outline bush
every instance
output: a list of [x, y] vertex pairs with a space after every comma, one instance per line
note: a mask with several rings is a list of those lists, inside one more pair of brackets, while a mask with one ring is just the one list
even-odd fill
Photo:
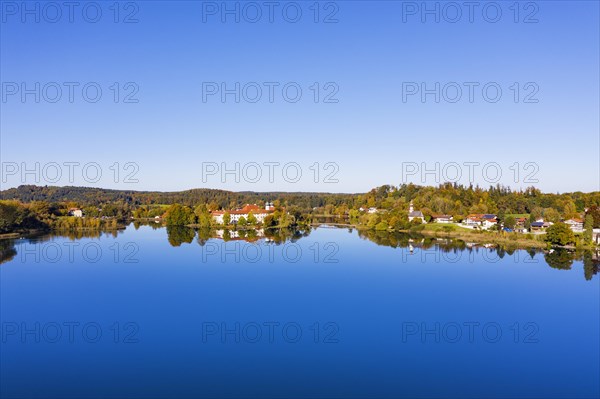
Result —
[[177, 204], [172, 204], [168, 209], [166, 213], [166, 221], [167, 225], [176, 226], [183, 226], [195, 223], [195, 215], [191, 208]]
[[572, 230], [564, 223], [560, 222], [554, 224], [547, 229], [547, 233], [545, 239], [545, 241], [551, 244], [556, 245], [567, 245], [575, 243], [576, 239], [574, 234]]
[[415, 225], [411, 226], [409, 230], [415, 232], [421, 231], [425, 229], [425, 225], [423, 224], [417, 224], [419, 225]]

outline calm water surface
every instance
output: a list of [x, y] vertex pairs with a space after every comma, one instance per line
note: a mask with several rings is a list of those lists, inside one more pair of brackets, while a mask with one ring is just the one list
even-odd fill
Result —
[[2, 397], [444, 397], [500, 397], [587, 398], [600, 397], [600, 294], [597, 256], [593, 254], [508, 252], [444, 241], [377, 234], [365, 237], [347, 229], [321, 228], [287, 237], [262, 238], [259, 232], [243, 239], [225, 234], [227, 241], [187, 229], [169, 229], [130, 225], [125, 231], [93, 237], [50, 236], [2, 243], [0, 273], [0, 317], [2, 325], [0, 360], [0, 393]]

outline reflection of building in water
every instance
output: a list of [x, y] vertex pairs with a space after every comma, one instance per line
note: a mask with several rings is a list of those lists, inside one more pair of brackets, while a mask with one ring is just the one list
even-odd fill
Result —
[[418, 241], [411, 238], [409, 239], [408, 240], [408, 245], [409, 251], [411, 255], [414, 253], [415, 248], [422, 248], [425, 241], [424, 239], [418, 240]]
[[264, 229], [240, 230], [228, 230], [220, 229], [215, 231], [215, 235], [214, 238], [232, 240], [241, 240], [250, 242], [255, 241], [259, 239], [265, 238]]

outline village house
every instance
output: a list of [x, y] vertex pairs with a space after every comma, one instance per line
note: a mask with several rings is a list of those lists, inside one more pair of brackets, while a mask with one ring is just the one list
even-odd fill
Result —
[[483, 229], [489, 230], [491, 228], [496, 226], [498, 222], [496, 219], [486, 219], [485, 217], [482, 221], [481, 225]]
[[545, 229], [554, 224], [551, 222], [544, 221], [543, 219], [539, 219], [532, 223], [531, 224], [531, 230], [534, 231], [534, 230], [537, 231]]
[[480, 226], [481, 222], [481, 218], [479, 216], [475, 215], [468, 215], [463, 221], [462, 223], [468, 227], [474, 228]]
[[576, 218], [572, 218], [565, 221], [563, 222], [568, 225], [572, 231], [576, 233], [580, 233], [584, 231], [584, 220]]
[[464, 219], [463, 223], [466, 227], [488, 229], [492, 227], [497, 225], [498, 221], [497, 216], [493, 214], [470, 214]]
[[235, 210], [225, 211], [213, 211], [211, 214], [215, 222], [219, 224], [223, 224], [223, 216], [227, 211], [230, 215], [230, 223], [237, 224], [239, 220], [243, 217], [247, 220], [250, 213], [252, 213], [256, 218], [258, 223], [262, 223], [266, 217], [270, 214], [274, 212], [274, 207], [272, 203], [267, 202], [264, 209], [255, 204], [247, 204], [243, 207]]
[[412, 200], [409, 206], [408, 217], [409, 222], [411, 222], [416, 219], [420, 219], [422, 223], [426, 223], [423, 213], [420, 211], [415, 211], [413, 205]]
[[377, 208], [375, 207], [371, 207], [367, 208], [365, 207], [361, 207], [360, 206], [359, 211], [368, 213], [369, 214], [374, 214], [378, 212]]
[[70, 210], [69, 208], [68, 215], [70, 216], [79, 217], [83, 217], [83, 213], [81, 209], [77, 208], [71, 208]]
[[432, 217], [432, 221], [435, 223], [442, 223], [446, 224], [453, 223], [453, 217], [449, 215], [435, 214], [433, 214]]
[[519, 217], [515, 219], [515, 224], [514, 231], [518, 232], [519, 233], [524, 233], [528, 232], [528, 230], [525, 226], [527, 222], [529, 219], [525, 217]]
[[536, 221], [531, 223], [531, 231], [540, 230], [546, 227], [544, 222], [540, 222]]

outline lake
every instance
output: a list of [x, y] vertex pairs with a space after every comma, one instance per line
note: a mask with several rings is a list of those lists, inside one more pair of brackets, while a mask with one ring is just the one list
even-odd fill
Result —
[[549, 253], [520, 250], [511, 251], [442, 239], [359, 232], [353, 229], [322, 227], [302, 232], [206, 232], [189, 229], [130, 224], [125, 230], [113, 233], [46, 236], [1, 242], [0, 289], [1, 348], [0, 355], [0, 397], [154, 397], [284, 397], [469, 398], [490, 397], [591, 398], [600, 396], [600, 291], [597, 254]]

